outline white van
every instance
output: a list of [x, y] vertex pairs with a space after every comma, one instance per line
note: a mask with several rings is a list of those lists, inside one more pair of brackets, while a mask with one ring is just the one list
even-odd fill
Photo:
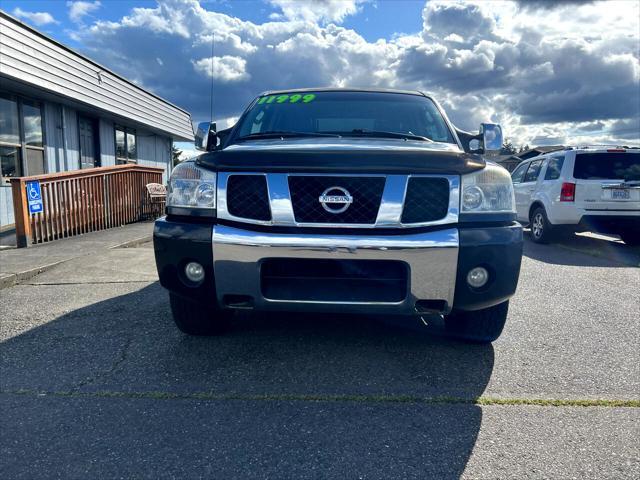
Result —
[[625, 243], [632, 245], [640, 245], [640, 148], [580, 147], [547, 153], [522, 162], [512, 173], [518, 219], [521, 223], [530, 225], [532, 241], [539, 243], [547, 243], [559, 234], [580, 231], [590, 231], [620, 235]]

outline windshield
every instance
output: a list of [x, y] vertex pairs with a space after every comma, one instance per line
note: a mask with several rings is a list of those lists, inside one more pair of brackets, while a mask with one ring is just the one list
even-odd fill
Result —
[[577, 154], [574, 167], [574, 177], [577, 179], [609, 179], [640, 180], [640, 153], [586, 153], [584, 154]]
[[442, 115], [431, 100], [423, 96], [397, 93], [363, 92], [346, 92], [308, 92], [272, 95], [260, 97], [243, 118], [236, 134], [236, 138], [270, 133], [338, 134], [346, 136], [395, 136], [449, 143], [456, 143]]

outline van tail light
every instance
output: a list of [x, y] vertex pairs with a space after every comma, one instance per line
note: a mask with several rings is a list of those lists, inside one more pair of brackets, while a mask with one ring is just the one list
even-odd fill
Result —
[[560, 200], [562, 202], [571, 202], [575, 201], [575, 183], [564, 182], [561, 187]]

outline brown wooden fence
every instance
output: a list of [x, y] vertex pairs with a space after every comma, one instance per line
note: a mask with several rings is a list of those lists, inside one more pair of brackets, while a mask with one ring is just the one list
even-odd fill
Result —
[[[129, 164], [11, 179], [16, 229], [17, 247], [25, 247], [30, 243], [40, 243], [94, 231], [120, 226], [150, 218], [159, 211], [156, 205], [151, 205], [145, 186], [150, 183], [161, 183], [163, 169]], [[39, 181], [43, 206], [42, 212], [30, 215], [27, 198], [27, 182]]]

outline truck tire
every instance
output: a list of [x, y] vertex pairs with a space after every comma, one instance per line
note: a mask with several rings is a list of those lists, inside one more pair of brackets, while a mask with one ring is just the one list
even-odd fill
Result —
[[459, 311], [445, 316], [445, 329], [450, 336], [475, 343], [490, 343], [497, 339], [501, 334], [506, 322], [509, 302], [507, 301], [500, 304], [485, 309], [474, 311]]
[[179, 330], [186, 334], [200, 336], [218, 335], [223, 333], [228, 330], [233, 312], [219, 309], [217, 306], [213, 307], [201, 304], [184, 298], [173, 293], [169, 293], [171, 309], [174, 321]]
[[630, 246], [636, 246], [640, 245], [640, 232], [636, 232], [634, 231], [632, 232], [624, 232], [620, 233], [620, 235], [625, 244], [629, 245]]
[[554, 230], [547, 217], [545, 210], [541, 207], [537, 207], [533, 211], [530, 218], [530, 222], [531, 238], [533, 242], [541, 244], [546, 244], [553, 240]]

